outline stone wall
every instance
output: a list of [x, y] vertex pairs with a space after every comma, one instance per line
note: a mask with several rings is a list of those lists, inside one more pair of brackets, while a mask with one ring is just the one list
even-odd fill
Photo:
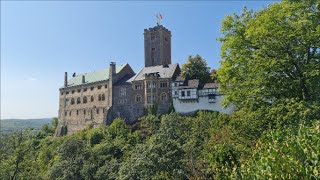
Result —
[[[110, 105], [108, 99], [109, 87], [108, 80], [97, 83], [76, 87], [72, 87], [65, 89], [60, 89], [59, 117], [60, 122], [68, 127], [68, 133], [72, 133], [79, 130], [84, 128], [90, 124], [92, 124], [95, 126], [100, 124], [104, 124], [106, 115], [107, 109]], [[77, 102], [80, 97], [80, 103]], [[85, 102], [85, 97], [86, 99], [87, 102]], [[72, 105], [72, 100], [74, 102]]]

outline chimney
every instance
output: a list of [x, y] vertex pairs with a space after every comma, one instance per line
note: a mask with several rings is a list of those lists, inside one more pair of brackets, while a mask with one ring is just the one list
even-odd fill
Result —
[[85, 83], [85, 75], [82, 75], [82, 83]]
[[116, 74], [116, 63], [115, 62], [111, 62], [110, 64], [109, 75], [109, 80], [110, 78], [110, 77]]
[[67, 79], [67, 72], [65, 72], [64, 81], [64, 87], [67, 87], [68, 84]]
[[77, 76], [76, 75], [76, 72], [74, 72], [72, 76], [73, 77]]

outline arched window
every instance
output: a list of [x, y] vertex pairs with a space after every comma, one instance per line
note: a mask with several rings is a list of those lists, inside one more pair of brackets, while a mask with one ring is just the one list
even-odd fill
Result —
[[87, 98], [86, 95], [83, 99], [83, 103], [87, 103]]
[[72, 106], [75, 102], [74, 98], [72, 98], [71, 100], [71, 104]]
[[98, 97], [98, 101], [101, 101], [101, 93]]
[[141, 102], [141, 95], [139, 93], [137, 96], [136, 94], [135, 101], [137, 102]]
[[102, 101], [106, 100], [105, 99], [105, 95], [103, 93], [102, 95]]
[[166, 101], [167, 99], [167, 94], [166, 93], [162, 93], [161, 95], [161, 99], [162, 101]]
[[95, 101], [94, 100], [94, 96], [91, 96], [91, 102]]
[[79, 96], [77, 99], [77, 104], [80, 104], [81, 102], [81, 100]]

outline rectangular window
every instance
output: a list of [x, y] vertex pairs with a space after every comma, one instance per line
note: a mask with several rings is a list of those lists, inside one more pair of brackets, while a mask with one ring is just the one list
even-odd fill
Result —
[[78, 89], [77, 92], [80, 93], [81, 91], [81, 89]]
[[101, 89], [101, 85], [100, 86], [99, 84], [98, 89]]
[[120, 91], [120, 96], [123, 97], [121, 96], [126, 96], [126, 88], [121, 88]]
[[181, 96], [184, 97], [185, 97], [185, 91], [181, 91]]
[[99, 110], [98, 107], [96, 111], [97, 113], [98, 114], [99, 114]]
[[86, 114], [86, 110], [84, 110], [84, 116]]
[[75, 92], [75, 90], [72, 90], [71, 93], [74, 94]]
[[106, 83], [105, 86], [106, 90], [108, 87], [108, 85]]
[[92, 92], [94, 89], [93, 85], [90, 89]]
[[160, 82], [160, 88], [166, 88], [167, 86], [167, 82]]
[[174, 95], [178, 95], [178, 91], [173, 92], [176, 94]]
[[61, 95], [63, 95], [63, 92], [61, 92]]
[[86, 92], [87, 90], [87, 88], [85, 88], [84, 87], [83, 92]]
[[154, 82], [150, 83], [152, 82], [147, 83], [147, 85], [148, 89], [155, 88], [156, 88], [156, 83]]
[[190, 90], [187, 91], [187, 96], [190, 96]]
[[67, 91], [66, 94], [69, 94], [69, 91]]
[[140, 83], [136, 84], [135, 85], [135, 89], [137, 90], [141, 90], [142, 88], [142, 84]]

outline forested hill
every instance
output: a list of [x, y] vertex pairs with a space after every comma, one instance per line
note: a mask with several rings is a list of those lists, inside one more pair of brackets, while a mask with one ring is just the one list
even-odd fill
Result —
[[43, 118], [41, 119], [4, 119], [0, 120], [0, 132], [3, 133], [8, 133], [19, 130], [24, 129], [31, 128], [35, 130], [40, 130], [40, 129], [44, 124], [48, 124], [51, 123], [52, 119], [50, 118]]

